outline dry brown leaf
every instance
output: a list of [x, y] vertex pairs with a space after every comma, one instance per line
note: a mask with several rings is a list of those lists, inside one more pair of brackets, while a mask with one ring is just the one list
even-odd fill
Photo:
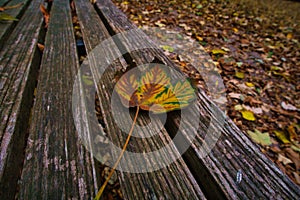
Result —
[[286, 156], [293, 161], [294, 165], [295, 163], [296, 170], [297, 172], [300, 168], [300, 154], [296, 152], [290, 148], [287, 148], [286, 151]]
[[41, 4], [40, 6], [40, 10], [42, 13], [44, 17], [45, 24], [45, 28], [47, 28], [49, 23], [50, 15], [46, 8], [45, 9], [44, 5]]
[[[75, 4], [73, 0], [72, 0], [70, 4], [71, 9], [74, 13], [75, 9]], [[91, 3], [95, 4], [92, 2], [91, 2]]]
[[283, 163], [285, 165], [292, 163], [293, 163], [290, 159], [280, 154], [278, 154], [278, 161]]
[[298, 137], [295, 129], [294, 124], [291, 124], [287, 129], [289, 133], [289, 137], [291, 141], [297, 141], [297, 137]]
[[300, 186], [300, 177], [298, 173], [297, 172], [293, 172], [293, 174], [298, 185], [299, 184]]
[[0, 11], [2, 11], [12, 9], [17, 8], [24, 4], [23, 1], [22, 3], [18, 3], [18, 4], [12, 6], [8, 6], [0, 7]]
[[37, 44], [37, 45], [40, 51], [43, 52], [44, 50], [44, 45], [40, 43]]

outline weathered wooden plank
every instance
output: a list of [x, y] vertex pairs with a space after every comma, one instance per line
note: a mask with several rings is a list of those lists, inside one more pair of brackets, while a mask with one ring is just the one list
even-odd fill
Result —
[[47, 33], [38, 83], [36, 100], [33, 109], [25, 160], [20, 183], [19, 199], [89, 199], [94, 196], [97, 189], [96, 170], [92, 155], [81, 145], [75, 127], [72, 115], [72, 95], [73, 83], [79, 66], [72, 23], [70, 5], [70, 1], [54, 1], [52, 5], [50, 14], [51, 16]]
[[[190, 136], [190, 132], [198, 133], [196, 138], [191, 147], [187, 152], [184, 157], [197, 180], [204, 190], [208, 198], [226, 198], [231, 199], [242, 198], [266, 198], [270, 195], [277, 198], [299, 198], [299, 188], [286, 176], [265, 156], [258, 149], [234, 124], [231, 120], [226, 119], [224, 127], [221, 122], [217, 120], [212, 125], [211, 134], [216, 131], [222, 131], [222, 135], [213, 151], [206, 157], [202, 158], [200, 148], [206, 134], [202, 130], [207, 130], [207, 125], [210, 121], [202, 117], [200, 121], [202, 129], [198, 130], [193, 127], [181, 133], [186, 138], [186, 142], [192, 142]], [[112, 28], [114, 33], [119, 33], [137, 28], [126, 17], [123, 13], [116, 9], [110, 0], [105, 0], [95, 3], [101, 12], [102, 17]], [[219, 119], [218, 116], [222, 116], [222, 112], [213, 105], [211, 100], [207, 98], [204, 94], [200, 93], [198, 106], [190, 110], [191, 116], [190, 120], [197, 116], [196, 112], [201, 112], [201, 116], [207, 116], [213, 118]], [[138, 65], [149, 62], [155, 57], [159, 59], [169, 66], [176, 68], [162, 52], [154, 47], [146, 51], [134, 52], [131, 53], [132, 58]], [[137, 36], [123, 40], [123, 46], [128, 49], [132, 49], [132, 41], [138, 46], [152, 45], [150, 39], [138, 31], [132, 31], [132, 34]], [[171, 135], [178, 131], [180, 115], [177, 111], [171, 114], [173, 119], [166, 124], [168, 131]], [[244, 177], [240, 183], [236, 183], [236, 178], [239, 171]], [[183, 123], [190, 124], [194, 124], [188, 120]], [[203, 181], [203, 174], [206, 178], [206, 182]]]
[[1, 122], [0, 129], [0, 199], [13, 199], [16, 190], [17, 180], [20, 175], [24, 154], [25, 138], [29, 121], [30, 111], [32, 104], [33, 96], [40, 59], [40, 55], [37, 49], [37, 39], [40, 35], [43, 18], [41, 13], [37, 11], [42, 1], [32, 2], [10, 36], [3, 45], [0, 54], [0, 117]]
[[[5, 10], [5, 14], [6, 13], [18, 19], [20, 19], [24, 12], [30, 2], [30, 0], [12, 0], [7, 3], [6, 6], [13, 6], [22, 3], [21, 5], [16, 8]], [[5, 41], [10, 34], [17, 23], [16, 21], [1, 21], [0, 26], [0, 51], [3, 46], [4, 41]], [[1, 7], [1, 3], [0, 1], [0, 5]]]
[[4, 6], [5, 4], [6, 3], [10, 1], [8, 0], [0, 0], [0, 6]]
[[[182, 159], [178, 159], [177, 161], [163, 169], [154, 172], [135, 174], [127, 173], [122, 171], [118, 172], [121, 186], [125, 199], [145, 199], [152, 198], [180, 199], [184, 198], [195, 199], [205, 199], [204, 195], [196, 183], [193, 177]], [[102, 66], [110, 66], [107, 72], [103, 74], [101, 81], [98, 87], [98, 91], [101, 109], [105, 124], [105, 130], [112, 141], [121, 148], [125, 142], [127, 135], [120, 130], [115, 122], [117, 120], [122, 121], [124, 126], [128, 124], [128, 116], [124, 115], [126, 109], [118, 112], [116, 116], [118, 119], [113, 118], [110, 105], [111, 99], [111, 95], [114, 85], [114, 75], [116, 71], [124, 68], [124, 61], [110, 63], [111, 58], [121, 56], [116, 46], [112, 48], [99, 50], [89, 59], [94, 60], [99, 60], [98, 56], [107, 58], [102, 60]], [[76, 0], [75, 3], [79, 21], [82, 29], [83, 37], [88, 54], [98, 45], [106, 39], [111, 38], [104, 25], [93, 8], [88, 1], [82, 0]], [[148, 139], [142, 139], [132, 138], [129, 146], [128, 151], [139, 152], [151, 152], [165, 146], [171, 142], [171, 139], [166, 132], [158, 119], [152, 118], [151, 122], [153, 123], [146, 134], [156, 134], [156, 137]], [[140, 165], [140, 167], [158, 164], [159, 159], [166, 160], [170, 157], [175, 156], [179, 157], [178, 153], [174, 145], [168, 153], [164, 152], [157, 158], [144, 163], [139, 162], [133, 158], [124, 157], [121, 162], [121, 166], [126, 162], [129, 167], [133, 168]], [[142, 124], [146, 125], [149, 121], [148, 116], [142, 115], [138, 120], [138, 124]], [[100, 75], [96, 69], [92, 69], [94, 76], [100, 79]], [[112, 157], [117, 156], [116, 152], [112, 152]], [[95, 23], [90, 23], [92, 21]], [[90, 67], [95, 68], [95, 66]]]
[[[200, 121], [200, 127], [198, 130], [192, 127], [181, 132], [187, 140], [186, 142], [191, 142], [192, 138], [189, 136], [192, 131], [198, 133], [191, 147], [184, 156], [184, 157], [192, 171], [198, 171], [200, 166], [207, 169], [203, 174], [205, 173], [212, 177], [212, 183], [222, 186], [221, 191], [227, 198], [244, 199], [262, 198], [291, 199], [298, 199], [300, 191], [298, 187], [285, 175], [280, 171], [274, 163], [267, 158], [261, 152], [234, 124], [231, 120], [224, 116], [224, 121], [219, 121], [222, 112], [213, 104], [210, 101], [204, 93], [198, 93], [201, 100], [196, 107], [190, 108], [191, 119], [197, 116], [193, 111], [198, 110], [203, 116]], [[221, 132], [221, 136], [212, 151], [204, 158], [200, 147], [207, 134], [215, 134]], [[177, 126], [192, 123], [189, 121], [180, 122], [176, 119], [165, 124], [170, 134], [177, 130]], [[238, 174], [242, 176], [240, 182], [237, 179]], [[194, 173], [198, 180], [202, 177], [197, 177], [197, 173]], [[214, 191], [209, 190], [210, 193]]]

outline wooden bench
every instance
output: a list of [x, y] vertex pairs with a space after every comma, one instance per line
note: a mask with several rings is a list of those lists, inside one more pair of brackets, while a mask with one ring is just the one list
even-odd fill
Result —
[[[88, 136], [94, 125], [88, 123], [89, 114], [85, 111], [85, 101], [77, 99], [80, 106], [76, 112], [80, 113], [80, 117], [74, 121], [72, 113], [72, 91], [85, 95], [81, 82], [73, 88], [75, 78], [79, 70], [80, 64], [72, 20], [72, 10], [69, 1], [52, 1], [46, 6], [50, 13], [50, 21], [46, 30], [43, 17], [39, 10], [43, 0], [26, 0], [22, 6], [9, 12], [20, 21], [0, 23], [0, 97], [1, 101], [0, 114], [1, 119], [0, 134], [0, 199], [90, 199], [94, 197], [101, 185], [101, 164], [95, 157], [94, 152], [88, 151], [82, 143], [93, 145], [91, 140], [83, 141], [75, 127], [79, 125]], [[187, 109], [195, 116], [201, 116], [200, 129], [191, 126], [186, 130], [179, 129], [180, 123], [189, 124], [193, 121], [180, 122], [181, 113], [176, 111], [169, 114], [165, 125], [160, 118], [154, 116], [151, 120], [152, 127], [147, 130], [149, 134], [160, 132], [155, 137], [148, 139], [132, 138], [127, 151], [151, 152], [170, 143], [177, 132], [184, 143], [193, 143], [182, 157], [163, 169], [145, 173], [131, 173], [118, 171], [117, 175], [124, 199], [273, 199], [300, 199], [300, 189], [285, 175], [237, 128], [203, 92], [198, 92], [198, 104]], [[110, 68], [102, 76], [101, 83], [95, 81], [100, 110], [98, 114], [103, 118], [99, 126], [103, 128], [111, 141], [122, 148], [127, 136], [117, 125], [110, 109], [111, 92], [114, 86], [114, 72], [138, 65], [159, 61], [172, 67], [177, 68], [162, 51], [156, 48], [130, 52], [131, 42], [126, 40], [122, 43], [116, 41], [114, 49], [99, 49], [107, 58], [113, 57], [121, 52], [129, 52], [117, 59], [113, 63], [103, 60]], [[110, 0], [102, 0], [93, 4], [86, 0], [74, 0], [74, 6], [79, 22], [86, 53], [91, 55], [94, 48], [115, 34], [133, 30], [136, 43], [149, 40], [148, 36], [139, 31], [113, 4]], [[205, 137], [208, 124], [212, 124], [210, 134], [221, 131], [221, 136], [212, 150], [207, 156], [203, 157], [199, 147]], [[168, 154], [161, 154], [161, 159], [180, 155], [175, 142]], [[144, 125], [150, 122], [146, 113], [140, 113], [137, 123]], [[0, 6], [17, 4], [21, 0], [1, 1]], [[128, 159], [129, 166], [139, 165], [134, 159]], [[101, 76], [98, 71], [91, 69], [94, 78]], [[43, 53], [38, 48], [37, 43], [44, 43]], [[149, 160], [145, 165], [155, 165], [156, 160]], [[118, 112], [120, 119], [127, 117], [123, 112]], [[218, 121], [216, 116], [224, 116], [224, 121]], [[197, 133], [195, 138], [191, 138], [190, 132]], [[111, 157], [116, 157], [115, 152], [111, 152]]]

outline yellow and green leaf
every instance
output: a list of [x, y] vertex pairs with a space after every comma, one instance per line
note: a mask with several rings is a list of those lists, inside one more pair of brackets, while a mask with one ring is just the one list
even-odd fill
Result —
[[182, 82], [178, 82], [174, 87], [170, 86], [169, 88], [165, 87], [165, 91], [160, 94], [152, 101], [142, 102], [140, 106], [141, 106], [142, 109], [146, 110], [150, 110], [154, 113], [162, 113], [170, 111], [175, 110], [181, 109], [189, 105], [190, 101], [195, 98], [194, 89], [193, 89], [188, 81], [184, 81]]
[[139, 86], [139, 84], [137, 80], [137, 76], [135, 74], [127, 73], [125, 74], [124, 74], [118, 82], [116, 86], [116, 91], [119, 95], [120, 98], [123, 105], [127, 107], [134, 107], [138, 105], [140, 98], [137, 93]]
[[213, 53], [212, 54], [216, 55], [217, 54], [226, 54], [227, 52], [221, 49], [214, 49], [210, 51]]
[[116, 86], [116, 90], [119, 95], [123, 105], [127, 107], [132, 107], [139, 106], [141, 109], [151, 111], [154, 113], [162, 113], [170, 111], [175, 110], [181, 109], [187, 106], [195, 97], [194, 90], [189, 81], [180, 81], [175, 84], [175, 86], [172, 85], [170, 79], [165, 71], [159, 66], [155, 66], [149, 70], [145, 71], [139, 79], [136, 75], [128, 73], [121, 77]]
[[277, 138], [285, 144], [289, 144], [290, 142], [288, 138], [287, 137], [284, 132], [275, 130], [274, 132]]

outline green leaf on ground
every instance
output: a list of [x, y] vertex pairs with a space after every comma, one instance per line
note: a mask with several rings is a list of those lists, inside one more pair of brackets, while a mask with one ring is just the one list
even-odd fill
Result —
[[174, 48], [170, 46], [166, 45], [164, 45], [162, 46], [163, 50], [173, 53], [171, 52], [174, 52]]
[[265, 132], [267, 133], [261, 133], [259, 130], [255, 129], [253, 133], [252, 131], [247, 131], [248, 135], [252, 138], [251, 139], [257, 143], [261, 144], [262, 145], [267, 146], [272, 144], [271, 139], [269, 135], [269, 133]]

